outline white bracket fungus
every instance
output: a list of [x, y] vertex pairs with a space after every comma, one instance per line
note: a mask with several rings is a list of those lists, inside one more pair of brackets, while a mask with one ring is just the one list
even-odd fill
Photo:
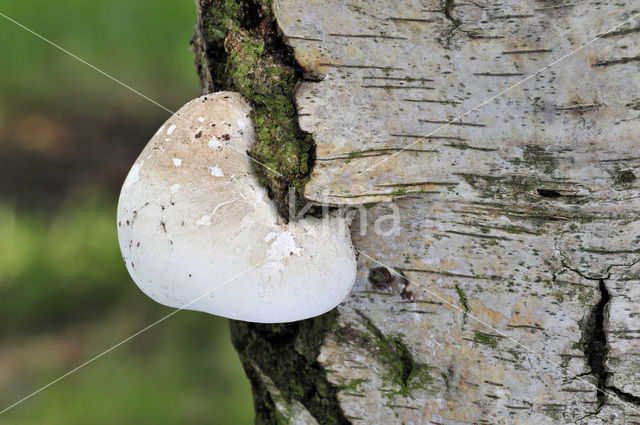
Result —
[[131, 169], [123, 185], [118, 206], [118, 232], [120, 247], [129, 273], [142, 291], [158, 302], [169, 306], [202, 311], [234, 319], [267, 323], [295, 321], [319, 315], [332, 309], [347, 296], [355, 280], [356, 262], [346, 217], [331, 215], [321, 219], [310, 217], [287, 223], [282, 219], [253, 174], [250, 159], [243, 153], [250, 149], [255, 137], [249, 105], [238, 93], [222, 92], [204, 96], [189, 102], [165, 123], [147, 145]]

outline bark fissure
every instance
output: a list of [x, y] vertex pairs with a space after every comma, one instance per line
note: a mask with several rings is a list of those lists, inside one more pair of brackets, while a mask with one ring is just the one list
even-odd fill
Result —
[[[203, 95], [210, 91], [229, 90], [239, 92], [253, 104], [252, 116], [256, 130], [256, 141], [249, 154], [253, 159], [254, 172], [263, 186], [267, 188], [281, 215], [289, 219], [289, 190], [294, 188], [295, 198], [304, 199], [303, 190], [315, 161], [315, 145], [311, 135], [301, 130], [298, 124], [298, 115], [294, 100], [294, 92], [299, 81], [303, 80], [303, 70], [297, 63], [290, 49], [285, 43], [278, 31], [270, 0], [197, 0], [199, 23], [192, 43], [196, 56], [196, 63], [202, 82]], [[293, 205], [302, 205], [301, 201]]]
[[538, 192], [540, 196], [548, 198], [558, 198], [563, 196], [561, 193], [555, 190], [547, 189], [537, 189], [537, 193]]
[[[279, 415], [275, 406], [278, 397], [282, 397], [289, 403], [297, 400], [321, 424], [346, 425], [350, 424], [339, 404], [337, 396], [338, 388], [327, 380], [326, 372], [317, 361], [326, 332], [336, 326], [336, 312], [332, 311], [316, 318], [287, 324], [259, 324], [236, 321], [230, 321], [232, 342], [239, 355], [246, 373], [252, 384], [256, 416], [255, 423], [262, 425], [281, 424], [283, 419]], [[277, 389], [279, 394], [272, 393], [259, 374], [265, 374]], [[292, 418], [284, 418], [285, 424]]]
[[614, 393], [617, 397], [623, 401], [640, 407], [640, 397], [634, 395], [623, 391], [618, 388], [614, 386], [606, 386], [606, 389], [610, 392]]
[[584, 351], [590, 370], [596, 381], [597, 390], [598, 409], [602, 408], [606, 401], [606, 383], [608, 375], [607, 369], [605, 364], [607, 355], [607, 342], [606, 333], [604, 328], [605, 318], [605, 309], [610, 299], [610, 295], [602, 278], [599, 282], [600, 299], [596, 305], [592, 308], [583, 332], [584, 347]]
[[455, 4], [455, 0], [445, 0], [442, 12], [447, 20], [451, 23], [451, 27], [448, 31], [446, 36], [446, 40], [445, 47], [448, 48], [450, 47], [450, 43], [456, 31], [460, 29], [462, 21], [456, 18], [452, 15], [453, 11], [456, 6]]
[[584, 347], [584, 351], [591, 373], [595, 379], [597, 388], [598, 411], [606, 404], [608, 396], [612, 393], [618, 398], [623, 401], [640, 407], [640, 397], [634, 395], [623, 391], [616, 387], [608, 384], [610, 373], [606, 365], [608, 353], [606, 323], [605, 323], [607, 312], [606, 310], [611, 299], [611, 296], [605, 284], [605, 279], [598, 279], [598, 286], [600, 294], [600, 299], [597, 304], [593, 307], [589, 316], [583, 333]]

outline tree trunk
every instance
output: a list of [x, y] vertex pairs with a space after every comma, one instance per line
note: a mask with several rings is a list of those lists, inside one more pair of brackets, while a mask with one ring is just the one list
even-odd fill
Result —
[[[357, 211], [351, 234], [359, 254], [358, 278], [349, 298], [334, 311], [313, 320], [273, 326], [232, 322], [233, 340], [255, 391], [256, 423], [383, 424], [640, 424], [640, 215], [640, 154], [640, 19], [631, 19], [640, 4], [618, 2], [482, 1], [362, 2], [283, 0], [197, 0], [199, 20], [193, 44], [204, 90], [237, 90], [256, 105], [258, 132], [262, 123], [271, 135], [291, 134], [295, 150], [269, 158], [279, 164], [308, 152], [315, 163], [308, 178], [263, 179], [278, 203], [284, 202], [280, 191], [292, 187], [313, 203], [352, 206]], [[283, 117], [264, 98], [283, 94], [298, 118]], [[278, 150], [279, 137], [265, 138], [261, 159]], [[300, 81], [294, 93], [291, 80]]]

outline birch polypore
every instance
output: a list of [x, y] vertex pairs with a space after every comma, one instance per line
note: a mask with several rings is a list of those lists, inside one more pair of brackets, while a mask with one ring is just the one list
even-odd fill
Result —
[[321, 219], [311, 217], [287, 223], [279, 217], [266, 192], [253, 175], [251, 160], [246, 154], [254, 140], [255, 134], [250, 116], [251, 106], [237, 93], [219, 92], [190, 101], [165, 123], [152, 138], [131, 169], [123, 185], [118, 207], [118, 233], [121, 250], [128, 270], [136, 284], [152, 299], [169, 306], [202, 311], [234, 319], [263, 323], [296, 321], [321, 314], [335, 307], [349, 292], [355, 278], [356, 262], [346, 218], [334, 214]]

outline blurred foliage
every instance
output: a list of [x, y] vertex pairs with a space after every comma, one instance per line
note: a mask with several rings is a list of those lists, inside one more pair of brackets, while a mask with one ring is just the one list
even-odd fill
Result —
[[5, 325], [11, 323], [11, 333], [20, 330], [46, 330], [47, 326], [57, 326], [75, 318], [94, 314], [109, 307], [116, 300], [130, 280], [121, 260], [115, 229], [115, 200], [107, 202], [104, 195], [87, 190], [73, 198], [53, 217], [48, 217], [44, 212], [24, 213], [19, 214], [5, 203], [0, 205], [0, 305], [0, 335], [6, 333]]
[[[170, 108], [180, 106], [183, 102], [173, 105], [177, 99], [187, 99], [196, 96], [198, 87], [189, 42], [195, 20], [195, 8], [192, 0], [161, 2], [153, 0], [94, 0], [68, 0], [53, 2], [48, 0], [4, 1], [0, 2], [0, 11], [10, 17], [93, 65]], [[0, 84], [1, 102], [9, 107], [26, 105], [47, 105], [55, 108], [79, 106], [72, 103], [93, 104], [98, 107], [122, 105], [122, 101], [134, 101], [137, 107], [148, 110], [157, 107], [21, 28], [0, 16], [0, 35], [2, 54], [0, 62]]]
[[[155, 303], [141, 293], [128, 276], [118, 249], [115, 221], [117, 194], [115, 190], [154, 127], [166, 119], [169, 114], [0, 16], [0, 157], [5, 158], [0, 177], [0, 410], [97, 355], [173, 311]], [[248, 424], [253, 417], [250, 389], [230, 341], [227, 321], [204, 313], [181, 311], [0, 416], [1, 424]], [[196, 14], [192, 0], [165, 2], [149, 0], [66, 0], [59, 2], [40, 0], [14, 1], [0, 0], [0, 11], [169, 108], [176, 109], [199, 92], [189, 43]]]

